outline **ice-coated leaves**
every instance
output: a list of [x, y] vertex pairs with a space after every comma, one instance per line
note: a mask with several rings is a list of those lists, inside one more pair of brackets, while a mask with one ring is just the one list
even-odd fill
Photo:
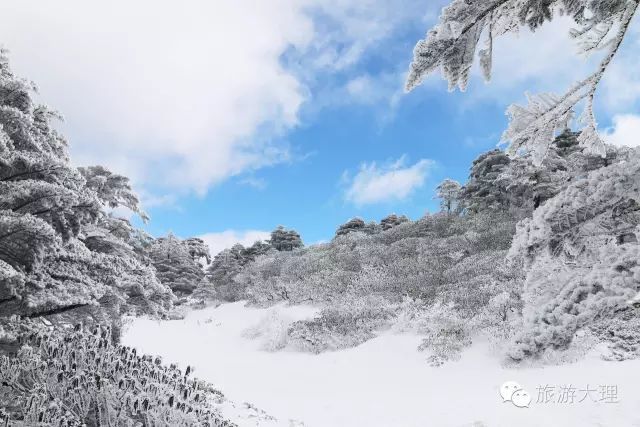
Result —
[[92, 166], [88, 167], [82, 167], [78, 169], [86, 181], [86, 186], [94, 191], [104, 205], [110, 208], [124, 207], [138, 214], [145, 223], [149, 219], [146, 213], [141, 209], [138, 197], [133, 191], [129, 182], [129, 178], [113, 173], [102, 166]]
[[534, 153], [535, 161], [540, 163], [548, 151], [548, 147], [558, 131], [562, 130], [571, 118], [571, 110], [586, 99], [588, 104], [583, 117], [587, 118], [584, 131], [580, 142], [593, 153], [604, 153], [603, 143], [598, 136], [592, 106], [594, 96], [601, 79], [619, 48], [638, 6], [638, 0], [454, 0], [442, 11], [439, 21], [414, 48], [414, 56], [406, 83], [406, 90], [410, 91], [420, 84], [430, 73], [440, 69], [451, 90], [457, 87], [464, 91], [468, 85], [470, 73], [482, 34], [486, 34], [485, 47], [478, 51], [480, 69], [486, 81], [491, 78], [491, 73], [494, 38], [519, 29], [524, 26], [534, 31], [559, 13], [572, 17], [577, 27], [569, 32], [577, 42], [580, 52], [587, 54], [600, 50], [606, 50], [605, 56], [593, 74], [575, 84], [563, 95], [559, 96], [545, 93], [529, 97], [529, 106], [512, 105], [507, 112], [511, 120], [509, 128], [505, 133], [504, 141], [510, 144], [510, 153], [515, 154], [523, 152]]
[[581, 117], [581, 123], [583, 124], [583, 128], [578, 138], [578, 141], [589, 153], [603, 157], [606, 157], [606, 147], [604, 142], [597, 131], [597, 125], [593, 111], [593, 106], [591, 102], [589, 102]]
[[155, 362], [152, 356], [138, 355], [135, 349], [115, 344], [111, 327], [83, 327], [79, 324], [71, 330], [50, 329], [29, 321], [7, 323], [0, 331], [0, 337], [22, 345], [15, 357], [0, 355], [0, 393], [8, 418], [1, 420], [9, 425], [42, 425], [79, 427], [89, 425], [112, 426], [136, 426], [142, 418], [146, 425], [186, 427], [190, 426], [235, 427], [234, 423], [226, 420], [220, 415], [219, 404], [225, 401], [224, 395], [210, 385], [190, 378], [174, 365], [170, 367]]
[[561, 97], [548, 93], [534, 95], [527, 94], [528, 106], [513, 104], [508, 108], [507, 113], [510, 119], [509, 126], [502, 136], [502, 141], [508, 144], [507, 152], [512, 156], [524, 153], [532, 153], [535, 165], [541, 164], [546, 155], [548, 149], [556, 134], [568, 128], [569, 123], [573, 115], [572, 108], [574, 104], [573, 99], [569, 97]]
[[637, 293], [637, 281], [640, 277], [639, 248], [636, 235], [640, 221], [640, 163], [637, 152], [628, 159], [594, 170], [582, 179], [578, 179], [536, 211], [533, 216], [520, 224], [509, 254], [510, 259], [521, 259], [528, 270], [523, 298], [527, 301], [524, 312], [525, 323], [511, 351], [512, 358], [520, 359], [529, 355], [536, 355], [550, 347], [562, 347], [570, 343], [576, 331], [597, 319], [606, 319], [614, 313], [624, 309]]

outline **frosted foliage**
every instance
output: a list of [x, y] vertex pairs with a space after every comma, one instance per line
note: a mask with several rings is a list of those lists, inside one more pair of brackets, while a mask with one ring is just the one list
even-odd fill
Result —
[[94, 191], [104, 205], [110, 208], [125, 207], [138, 214], [145, 222], [149, 219], [145, 212], [141, 211], [139, 199], [132, 189], [128, 178], [111, 172], [102, 166], [79, 167], [79, 171], [86, 180], [86, 186]]
[[134, 349], [113, 344], [112, 330], [106, 326], [85, 330], [80, 326], [64, 331], [47, 329], [29, 322], [9, 324], [4, 337], [22, 345], [16, 357], [0, 356], [0, 398], [5, 404], [6, 422], [10, 425], [60, 425], [77, 427], [90, 425], [101, 426], [192, 426], [231, 427], [235, 424], [222, 419], [216, 406], [225, 398], [221, 393], [208, 384], [192, 377], [193, 368], [189, 367], [183, 372], [174, 365], [168, 367], [162, 364], [162, 358], [138, 354]]
[[236, 301], [244, 297], [244, 289], [243, 285], [238, 283], [234, 280], [236, 275], [242, 270], [244, 266], [259, 259], [261, 256], [271, 252], [277, 252], [269, 243], [258, 241], [251, 246], [245, 248], [241, 244], [237, 244], [230, 248], [224, 250], [216, 255], [206, 271], [207, 282], [195, 291], [195, 296], [201, 299], [205, 300], [217, 298], [227, 301]]
[[167, 238], [157, 238], [148, 249], [149, 256], [157, 272], [157, 276], [161, 283], [169, 287], [176, 294], [183, 295], [192, 293], [204, 278], [204, 271], [198, 261], [202, 255], [206, 258], [210, 256], [203, 241], [201, 245], [197, 240], [182, 240], [171, 234]]
[[[451, 308], [459, 318], [470, 319], [485, 317], [486, 310], [499, 310], [489, 307], [491, 297], [505, 291], [501, 283], [511, 283], [496, 266], [501, 265], [511, 240], [514, 224], [511, 218], [500, 214], [465, 216], [441, 214], [425, 216], [417, 221], [407, 221], [386, 230], [371, 234], [352, 232], [338, 236], [329, 243], [287, 252], [270, 252], [241, 268], [232, 281], [237, 292], [236, 299], [248, 299], [254, 304], [268, 306], [284, 301], [293, 304], [311, 304], [324, 308], [316, 319], [297, 322], [290, 329], [288, 342], [305, 351], [318, 352], [355, 346], [373, 337], [379, 329], [391, 326], [403, 312], [402, 304], [406, 298], [423, 300], [423, 309], [438, 300]], [[502, 322], [502, 316], [491, 314], [492, 318]], [[509, 311], [515, 305], [509, 300]]]
[[139, 253], [128, 244], [133, 230], [126, 220], [116, 220], [108, 215], [104, 208], [126, 207], [144, 216], [126, 178], [116, 175], [101, 167], [75, 168], [70, 163], [65, 139], [53, 129], [52, 122], [59, 117], [45, 107], [34, 104], [32, 99], [33, 85], [15, 76], [9, 67], [6, 52], [0, 51], [0, 310], [4, 315], [17, 314], [36, 316], [60, 314], [68, 311], [93, 307], [109, 301], [105, 309], [117, 313], [127, 301], [152, 312], [169, 307], [171, 298], [169, 290], [161, 287]]
[[466, 210], [471, 213], [487, 210], [507, 210], [518, 218], [527, 218], [538, 208], [565, 188], [571, 181], [584, 176], [591, 171], [623, 160], [629, 157], [629, 150], [611, 146], [607, 147], [605, 158], [591, 154], [577, 142], [581, 133], [566, 131], [555, 138], [553, 142], [548, 148], [542, 164], [538, 165], [533, 161], [534, 153], [527, 153], [512, 159], [499, 149], [482, 154], [473, 163], [468, 181], [462, 190], [461, 199]]
[[384, 218], [380, 222], [380, 226], [383, 231], [385, 231], [404, 223], [406, 223], [410, 220], [404, 215], [398, 216], [395, 214], [391, 214]]
[[299, 234], [294, 230], [286, 230], [283, 226], [279, 226], [271, 233], [271, 237], [269, 242], [272, 247], [279, 251], [291, 251], [298, 248], [302, 247], [303, 243]]
[[584, 129], [579, 139], [581, 144], [592, 153], [604, 156], [605, 152], [604, 144], [597, 132], [597, 125], [593, 110], [593, 104], [598, 85], [620, 46], [638, 6], [638, 0], [455, 0], [442, 11], [438, 24], [429, 31], [425, 39], [418, 42], [414, 49], [414, 57], [406, 83], [407, 91], [415, 88], [433, 71], [440, 68], [452, 91], [456, 87], [464, 91], [467, 86], [476, 51], [483, 38], [482, 47], [479, 51], [479, 63], [485, 79], [490, 79], [494, 39], [507, 33], [515, 33], [522, 27], [527, 27], [534, 31], [559, 13], [572, 17], [576, 26], [570, 33], [575, 40], [581, 53], [589, 54], [598, 51], [604, 51], [603, 58], [593, 73], [575, 84], [563, 95], [548, 94], [528, 95], [528, 106], [512, 105], [507, 111], [511, 124], [503, 136], [503, 141], [509, 144], [509, 153], [514, 154], [524, 151], [533, 153], [535, 163], [540, 165], [556, 132], [563, 130], [572, 118], [572, 111], [582, 100], [586, 104], [580, 119]]
[[[528, 106], [513, 105], [508, 108], [507, 113], [510, 118], [509, 128], [503, 133], [503, 140], [511, 142], [506, 153], [513, 155], [518, 154], [519, 150], [532, 153], [534, 162], [538, 166], [546, 156], [550, 144], [557, 132], [567, 129], [572, 116], [571, 106], [575, 103], [570, 100], [562, 101], [558, 96], [548, 93], [533, 95], [527, 94]], [[553, 111], [555, 114], [547, 114], [547, 111]]]
[[571, 341], [576, 330], [622, 309], [626, 309], [637, 293], [640, 278], [639, 249], [637, 235], [640, 222], [640, 160], [636, 152], [631, 159], [598, 169], [572, 184], [534, 213], [533, 218], [525, 220], [520, 224], [509, 255], [511, 260], [524, 263], [528, 271], [523, 298], [525, 302], [525, 328], [518, 338], [511, 354], [515, 358], [536, 354], [548, 347], [564, 347]]

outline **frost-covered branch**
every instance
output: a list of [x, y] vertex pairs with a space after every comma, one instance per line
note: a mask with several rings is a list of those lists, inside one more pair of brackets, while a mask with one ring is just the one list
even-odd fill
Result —
[[[478, 52], [481, 69], [486, 80], [490, 80], [494, 38], [509, 33], [515, 33], [523, 25], [534, 31], [556, 14], [561, 13], [571, 16], [579, 28], [571, 31], [571, 36], [577, 40], [582, 53], [589, 54], [596, 51], [607, 49], [606, 54], [593, 74], [575, 84], [563, 95], [543, 94], [528, 96], [528, 106], [512, 105], [507, 112], [510, 117], [510, 126], [503, 136], [503, 141], [510, 144], [509, 153], [514, 154], [524, 151], [533, 152], [536, 163], [540, 163], [545, 156], [549, 145], [557, 133], [565, 129], [573, 118], [573, 109], [581, 102], [587, 102], [580, 120], [584, 128], [579, 142], [592, 153], [605, 155], [604, 143], [598, 135], [593, 105], [597, 87], [620, 47], [638, 7], [639, 0], [563, 0], [541, 1], [507, 0], [454, 0], [441, 14], [440, 21], [414, 49], [414, 57], [406, 83], [406, 90], [410, 91], [420, 84], [427, 75], [440, 68], [452, 91], [457, 85], [462, 91], [466, 89], [475, 54], [482, 35], [486, 35], [485, 47]], [[611, 37], [615, 27], [615, 35]]]

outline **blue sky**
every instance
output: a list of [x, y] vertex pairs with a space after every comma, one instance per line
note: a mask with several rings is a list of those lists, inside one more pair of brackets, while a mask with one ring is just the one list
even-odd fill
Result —
[[[15, 71], [37, 82], [42, 99], [66, 115], [61, 128], [70, 140], [73, 159], [79, 165], [101, 163], [131, 178], [153, 220], [144, 227], [154, 235], [206, 236], [214, 252], [237, 241], [250, 242], [281, 224], [298, 230], [307, 244], [330, 239], [338, 225], [355, 216], [377, 221], [391, 212], [415, 218], [437, 209], [433, 188], [447, 176], [464, 182], [473, 158], [496, 145], [508, 121], [503, 112], [511, 102], [523, 102], [523, 92], [560, 91], [588, 72], [594, 63], [573, 55], [567, 21], [557, 20], [534, 37], [527, 33], [497, 43], [493, 82], [486, 85], [476, 72], [467, 93], [447, 93], [445, 82], [435, 75], [409, 95], [401, 90], [414, 45], [435, 22], [443, 1], [409, 0], [269, 0], [157, 2], [143, 0], [132, 5], [121, 0], [100, 5], [74, 0], [63, 4], [40, 1], [5, 1], [0, 8], [0, 42], [10, 50]], [[637, 23], [600, 90], [597, 107], [601, 130], [611, 142], [635, 146], [640, 127], [637, 98], [640, 93], [640, 66]]]

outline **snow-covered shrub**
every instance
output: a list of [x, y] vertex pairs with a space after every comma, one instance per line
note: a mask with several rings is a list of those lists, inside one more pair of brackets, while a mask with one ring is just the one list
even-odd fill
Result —
[[[387, 312], [393, 317], [403, 300], [409, 298], [423, 300], [422, 311], [437, 301], [453, 305], [453, 309], [459, 316], [479, 322], [482, 317], [487, 322], [490, 299], [504, 291], [510, 294], [510, 303], [520, 299], [516, 296], [521, 289], [508, 273], [500, 269], [514, 230], [514, 220], [509, 215], [492, 212], [488, 215], [480, 214], [458, 216], [443, 214], [429, 215], [417, 221], [402, 221], [387, 230], [371, 234], [356, 232], [343, 233], [328, 243], [286, 252], [272, 251], [261, 256], [243, 267], [233, 280], [237, 289], [254, 305], [269, 306], [284, 302], [291, 304], [311, 304], [324, 309], [315, 320], [293, 323], [289, 333], [289, 342], [304, 350], [318, 352], [357, 345], [374, 336], [375, 329], [387, 324]], [[284, 346], [280, 336], [275, 347]]]
[[260, 320], [257, 324], [244, 330], [242, 336], [249, 339], [260, 341], [261, 349], [267, 351], [276, 351], [284, 349], [287, 346], [289, 338], [288, 332], [290, 327], [294, 320], [288, 317], [284, 317], [281, 311], [276, 308], [271, 310], [264, 316]]
[[69, 330], [46, 328], [27, 321], [14, 321], [4, 326], [10, 329], [19, 346], [17, 354], [0, 356], [0, 409], [8, 415], [8, 425], [25, 426], [135, 426], [139, 425], [158, 426], [233, 426], [219, 415], [215, 405], [223, 399], [222, 394], [206, 383], [190, 377], [193, 368], [187, 367], [184, 373], [175, 366], [166, 367], [158, 357], [137, 354], [135, 349], [113, 344], [110, 327], [96, 327], [86, 330], [79, 325]]
[[610, 353], [604, 355], [604, 358], [611, 360], [623, 360], [636, 358], [640, 357], [640, 314], [636, 308], [629, 308], [616, 313], [613, 317], [602, 319], [593, 323], [590, 327], [590, 331], [598, 338], [600, 343], [606, 343]]
[[289, 342], [296, 349], [318, 354], [324, 351], [336, 350], [354, 347], [374, 337], [376, 331], [387, 325], [394, 314], [392, 308], [385, 305], [384, 301], [368, 298], [364, 298], [353, 302], [325, 308], [320, 312], [319, 316], [311, 320], [297, 321], [291, 325], [288, 332]]
[[444, 304], [438, 302], [428, 307], [420, 314], [422, 322], [422, 333], [426, 335], [418, 349], [422, 351], [428, 350], [431, 354], [428, 358], [429, 363], [434, 366], [439, 366], [448, 361], [455, 361], [460, 359], [462, 350], [471, 344], [471, 333], [473, 329], [473, 324], [471, 319], [463, 318], [455, 309], [453, 304]]
[[452, 303], [445, 304], [439, 301], [429, 305], [423, 301], [405, 298], [398, 308], [397, 317], [392, 330], [400, 332], [411, 332], [425, 336], [418, 349], [430, 353], [427, 361], [434, 366], [439, 366], [448, 361], [454, 361], [459, 359], [463, 349], [471, 345], [471, 337], [477, 325], [474, 319], [464, 318]]

